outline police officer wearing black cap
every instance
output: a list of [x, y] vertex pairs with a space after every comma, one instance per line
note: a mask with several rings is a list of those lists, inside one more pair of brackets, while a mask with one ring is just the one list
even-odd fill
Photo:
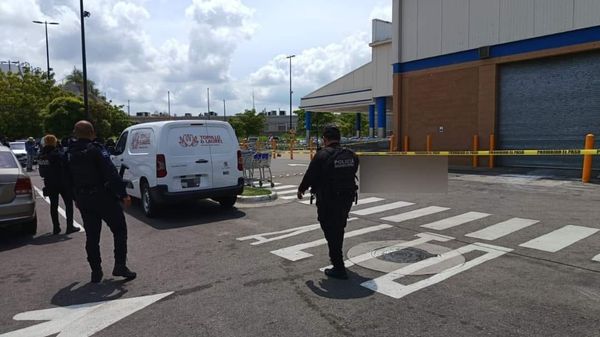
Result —
[[125, 184], [111, 161], [108, 151], [101, 145], [93, 141], [96, 137], [94, 129], [91, 123], [87, 121], [81, 121], [75, 124], [74, 135], [77, 140], [69, 144], [68, 159], [76, 203], [81, 213], [87, 238], [86, 249], [91, 270], [91, 283], [99, 283], [103, 277], [99, 244], [102, 222], [104, 220], [114, 235], [114, 253], [115, 263], [112, 275], [134, 280], [137, 274], [126, 267], [127, 247], [127, 229], [124, 213], [119, 200], [128, 208], [131, 204], [131, 200], [126, 191]]
[[318, 218], [328, 244], [329, 254], [333, 267], [324, 271], [327, 276], [340, 279], [348, 279], [344, 262], [342, 249], [343, 245], [344, 232], [352, 203], [356, 201], [357, 195], [356, 175], [359, 164], [358, 158], [354, 152], [340, 146], [340, 132], [338, 128], [333, 126], [327, 126], [323, 132], [324, 148], [317, 153], [311, 162], [298, 189], [297, 198], [302, 199], [305, 192], [310, 188], [312, 193], [316, 195], [317, 210]]

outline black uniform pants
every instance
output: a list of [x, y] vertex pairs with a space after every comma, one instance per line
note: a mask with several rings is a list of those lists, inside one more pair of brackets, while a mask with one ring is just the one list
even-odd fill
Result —
[[329, 197], [322, 196], [321, 198], [317, 197], [317, 208], [318, 218], [326, 240], [328, 244], [329, 251], [329, 255], [332, 265], [336, 268], [344, 268], [343, 247], [344, 232], [347, 224], [348, 215], [354, 199], [354, 194], [342, 194]]
[[78, 193], [77, 198], [77, 203], [83, 220], [83, 224], [86, 232], [86, 249], [88, 257], [88, 262], [93, 270], [101, 268], [101, 259], [99, 243], [102, 225], [102, 221], [104, 220], [113, 234], [114, 242], [114, 253], [115, 265], [125, 265], [127, 254], [127, 230], [125, 218], [122, 207], [116, 198], [101, 190], [101, 192], [87, 193]]
[[66, 190], [53, 190], [49, 191], [48, 196], [50, 200], [50, 212], [53, 225], [54, 229], [59, 229], [60, 227], [58, 210], [59, 204], [59, 196], [61, 196], [65, 205], [65, 210], [67, 222], [67, 228], [73, 228], [73, 201], [72, 194], [69, 190], [65, 189]]

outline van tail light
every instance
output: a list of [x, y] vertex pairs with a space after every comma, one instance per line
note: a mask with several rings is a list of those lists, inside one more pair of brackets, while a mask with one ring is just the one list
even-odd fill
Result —
[[167, 176], [166, 160], [164, 155], [162, 154], [157, 154], [156, 157], [156, 170], [157, 178], [163, 178]]
[[15, 194], [18, 195], [30, 195], [32, 192], [32, 186], [31, 181], [29, 177], [22, 177], [17, 179], [17, 181], [15, 185]]
[[242, 154], [241, 150], [238, 150], [237, 153], [237, 167], [239, 171], [243, 171], [243, 161]]

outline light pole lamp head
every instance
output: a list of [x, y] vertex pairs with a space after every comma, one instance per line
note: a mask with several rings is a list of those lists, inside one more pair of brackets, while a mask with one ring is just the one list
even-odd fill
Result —
[[88, 11], [83, 11], [83, 17], [87, 18], [91, 16], [91, 13]]

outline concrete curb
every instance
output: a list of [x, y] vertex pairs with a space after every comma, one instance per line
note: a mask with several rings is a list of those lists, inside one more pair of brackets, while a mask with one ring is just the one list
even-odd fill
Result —
[[257, 196], [238, 196], [237, 202], [240, 203], [261, 203], [278, 200], [277, 199], [278, 197], [276, 191], [271, 191], [273, 192], [269, 195]]

